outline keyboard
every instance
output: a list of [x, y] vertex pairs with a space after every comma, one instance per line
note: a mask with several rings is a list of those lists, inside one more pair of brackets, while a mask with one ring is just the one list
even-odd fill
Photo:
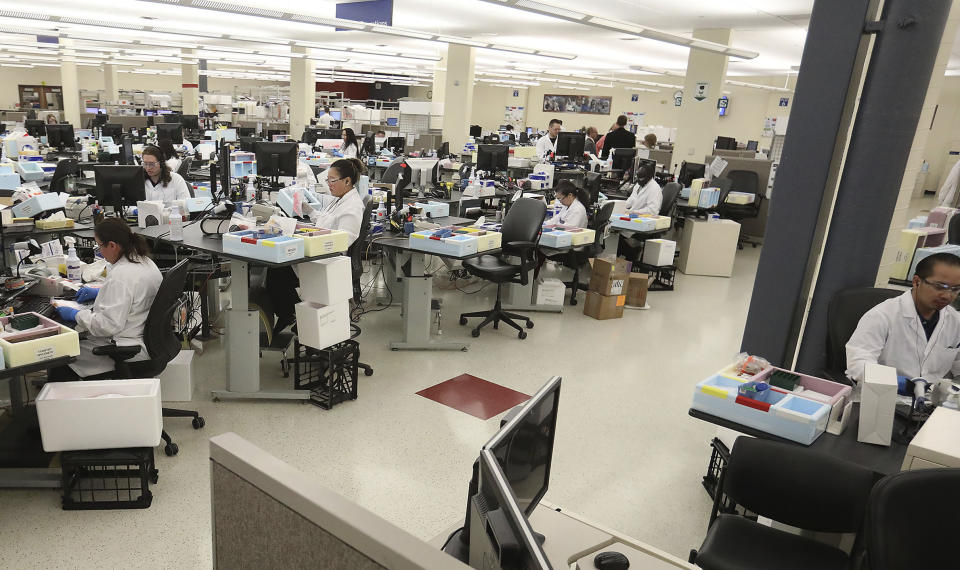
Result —
[[54, 308], [49, 297], [31, 296], [24, 297], [22, 302], [14, 308], [17, 313], [34, 312], [47, 317], [51, 316], [54, 312]]

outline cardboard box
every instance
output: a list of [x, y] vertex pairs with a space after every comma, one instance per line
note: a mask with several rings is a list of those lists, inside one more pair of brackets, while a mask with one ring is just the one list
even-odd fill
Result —
[[590, 264], [592, 269], [591, 276], [598, 276], [602, 278], [615, 277], [625, 277], [631, 271], [632, 263], [623, 258], [619, 258], [613, 259], [608, 257], [591, 259]]
[[622, 318], [626, 299], [625, 295], [609, 296], [600, 295], [594, 291], [588, 291], [585, 299], [583, 314], [599, 320]]
[[625, 283], [629, 276], [623, 275], [604, 277], [596, 274], [592, 274], [589, 284], [589, 291], [593, 291], [605, 296], [616, 295], [620, 295], [624, 294]]
[[866, 364], [861, 390], [861, 399], [858, 434], [858, 442], [882, 445], [890, 445], [892, 435], [898, 386], [896, 368], [875, 364]]
[[649, 279], [648, 274], [642, 273], [631, 273], [629, 276], [625, 286], [626, 305], [633, 307], [645, 307], [649, 283]]

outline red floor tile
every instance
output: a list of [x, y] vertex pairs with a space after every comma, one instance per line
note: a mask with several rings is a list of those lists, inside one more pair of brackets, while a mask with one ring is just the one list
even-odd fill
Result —
[[484, 420], [491, 418], [529, 399], [530, 396], [468, 374], [463, 374], [420, 391], [416, 394]]

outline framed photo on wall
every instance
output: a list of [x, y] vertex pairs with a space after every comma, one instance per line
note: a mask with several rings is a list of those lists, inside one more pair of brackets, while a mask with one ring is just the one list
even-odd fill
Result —
[[611, 113], [612, 96], [606, 96], [562, 95], [553, 94], [544, 94], [542, 111], [547, 112], [565, 112], [591, 114], [608, 115]]

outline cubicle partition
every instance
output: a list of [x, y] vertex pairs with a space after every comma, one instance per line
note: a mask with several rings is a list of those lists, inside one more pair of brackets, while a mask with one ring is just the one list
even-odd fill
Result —
[[[762, 202], [758, 217], [741, 220], [741, 234], [755, 239], [751, 241], [761, 242], [764, 235], [771, 196], [766, 195], [773, 161], [767, 159], [745, 158], [740, 158], [729, 156], [721, 156], [728, 164], [721, 175], [726, 177], [726, 173], [732, 170], [743, 170], [756, 172], [758, 177], [759, 191], [766, 199]], [[708, 166], [718, 154], [705, 156], [705, 162]], [[716, 153], [725, 152], [746, 152], [744, 151], [715, 151]]]

